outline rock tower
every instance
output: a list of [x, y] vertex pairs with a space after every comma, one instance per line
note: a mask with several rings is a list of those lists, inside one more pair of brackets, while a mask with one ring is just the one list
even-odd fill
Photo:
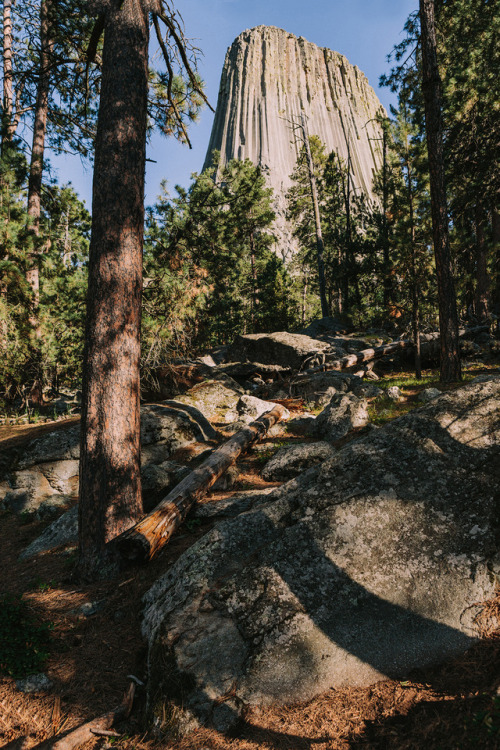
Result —
[[214, 122], [204, 167], [209, 166], [213, 149], [220, 150], [223, 164], [232, 158], [249, 159], [261, 167], [276, 196], [278, 251], [286, 260], [295, 246], [285, 219], [285, 194], [291, 183], [290, 179], [300, 147], [291, 124], [300, 122], [301, 111], [306, 115], [309, 135], [318, 135], [329, 151], [334, 150], [346, 161], [349, 142], [353, 184], [357, 192], [362, 191], [373, 201], [372, 178], [382, 162], [381, 128], [373, 119], [384, 110], [365, 75], [339, 53], [320, 47], [276, 27], [258, 26], [239, 35], [228, 50], [223, 68]]

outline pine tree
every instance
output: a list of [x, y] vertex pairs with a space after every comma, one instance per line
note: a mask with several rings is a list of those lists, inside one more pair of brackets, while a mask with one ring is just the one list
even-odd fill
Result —
[[[173, 44], [184, 74], [201, 97], [202, 91], [189, 62], [182, 28], [173, 10], [165, 3], [151, 3], [147, 0], [106, 0], [96, 26], [98, 34], [104, 31], [101, 89], [96, 141], [85, 343], [83, 364], [79, 520], [79, 575], [88, 580], [109, 573], [116, 561], [107, 542], [135, 523], [142, 510], [140, 474], [140, 334], [144, 213], [144, 178], [148, 107], [148, 55], [150, 12], [167, 69], [166, 97], [181, 129], [186, 129], [173, 95], [173, 52], [167, 45]], [[159, 19], [166, 25], [168, 42], [160, 32]]]
[[441, 366], [441, 381], [446, 382], [460, 380], [461, 374], [458, 334], [458, 318], [449, 242], [447, 202], [443, 153], [442, 92], [441, 81], [437, 61], [434, 9], [434, 0], [420, 0], [421, 45], [422, 49], [422, 86], [425, 110], [425, 118], [430, 179], [433, 238], [436, 266], [440, 320]]

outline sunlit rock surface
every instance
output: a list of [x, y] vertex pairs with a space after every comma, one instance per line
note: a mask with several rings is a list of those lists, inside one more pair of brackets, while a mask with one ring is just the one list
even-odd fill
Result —
[[181, 733], [201, 724], [212, 724], [221, 731], [236, 722], [246, 706], [304, 701], [334, 686], [371, 684], [385, 677], [406, 679], [412, 669], [438, 662], [463, 651], [475, 642], [480, 632], [480, 603], [495, 595], [500, 573], [498, 491], [500, 472], [500, 377], [485, 376], [345, 445], [333, 455], [267, 495], [250, 503], [241, 514], [220, 522], [167, 569], [145, 597], [143, 632], [149, 643], [148, 705], [152, 721]]

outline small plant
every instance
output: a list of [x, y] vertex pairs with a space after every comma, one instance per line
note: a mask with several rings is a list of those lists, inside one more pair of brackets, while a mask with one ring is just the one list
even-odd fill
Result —
[[24, 601], [19, 597], [8, 594], [0, 596], [0, 673], [16, 678], [22, 678], [41, 671], [45, 664], [48, 654], [48, 648], [50, 641], [50, 632], [53, 627], [52, 623], [43, 623], [37, 620]]
[[256, 455], [254, 459], [255, 463], [259, 466], [263, 466], [275, 455], [276, 451], [275, 449], [268, 449], [270, 450], [261, 451]]
[[[484, 709], [475, 713], [470, 721], [470, 725], [473, 730], [479, 731], [482, 736], [486, 735], [491, 738], [500, 738], [500, 695], [497, 695], [492, 698], [490, 705]], [[482, 738], [478, 737], [474, 739], [480, 740]]]
[[201, 520], [199, 519], [190, 519], [185, 522], [185, 525], [187, 529], [190, 533], [194, 533], [197, 528], [201, 525]]
[[55, 587], [56, 585], [57, 587], [57, 581], [53, 580], [47, 581], [40, 581], [37, 586], [37, 590], [43, 593], [44, 592], [49, 591]]
[[25, 525], [30, 524], [34, 519], [34, 513], [28, 510], [25, 510], [20, 513], [20, 521], [21, 525]]
[[387, 398], [382, 398], [384, 399], [376, 400], [369, 405], [368, 410], [371, 423], [380, 426], [396, 418], [404, 415], [411, 411], [419, 405], [417, 403], [395, 402]]

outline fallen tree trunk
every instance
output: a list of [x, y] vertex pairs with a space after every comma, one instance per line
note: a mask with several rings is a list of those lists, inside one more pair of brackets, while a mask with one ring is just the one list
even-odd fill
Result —
[[282, 419], [285, 409], [277, 404], [273, 409], [260, 417], [248, 426], [240, 430], [229, 440], [214, 452], [196, 469], [177, 485], [154, 510], [133, 527], [116, 537], [111, 543], [115, 545], [122, 557], [130, 561], [144, 562], [151, 559], [168, 541], [174, 532], [183, 521], [193, 504], [204, 495], [215, 482], [237, 459], [240, 455], [263, 437], [273, 425]]
[[307, 375], [307, 376], [316, 372], [332, 370], [341, 370], [356, 366], [362, 363], [371, 361], [393, 353], [401, 351], [404, 349], [410, 349], [414, 346], [413, 342], [406, 340], [400, 341], [392, 342], [379, 347], [366, 349], [359, 352], [347, 355], [339, 359], [326, 362], [323, 364], [307, 370], [300, 374]]
[[344, 357], [331, 363], [339, 369], [345, 369], [356, 366], [362, 363], [371, 361], [385, 356], [397, 352], [414, 347], [413, 342], [406, 340], [402, 340], [389, 343], [376, 348], [371, 348], [355, 353], [347, 355]]

